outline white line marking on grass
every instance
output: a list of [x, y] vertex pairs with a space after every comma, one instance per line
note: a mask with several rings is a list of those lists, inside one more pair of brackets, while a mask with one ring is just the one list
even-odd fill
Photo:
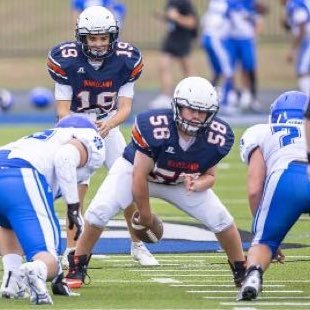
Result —
[[[305, 299], [310, 299], [310, 297], [296, 296], [266, 296], [262, 297], [258, 297], [253, 303], [253, 305], [256, 304], [257, 301], [266, 300], [277, 300], [286, 299], [284, 300], [296, 299], [300, 300], [302, 299], [307, 300]], [[231, 299], [234, 297], [228, 296], [204, 296], [201, 298], [208, 299]], [[238, 304], [243, 304], [243, 302], [242, 302]]]
[[[224, 273], [228, 273], [228, 270], [224, 270], [210, 269], [203, 269], [203, 272], [208, 272], [217, 273], [215, 272]], [[158, 270], [150, 269], [146, 269], [143, 268], [139, 269], [134, 269], [129, 271], [136, 272], [140, 271], [147, 272], [157, 272], [160, 270], [156, 269]], [[200, 269], [182, 269], [182, 272], [200, 272], [201, 274], [202, 270]], [[165, 269], [160, 271], [167, 272], [179, 272], [179, 270], [171, 270]]]
[[264, 283], [310, 283], [310, 280], [264, 280]]
[[[225, 309], [215, 308], [188, 308], [184, 309], [177, 309], [180, 310], [223, 310]], [[79, 310], [115, 310], [116, 308], [76, 308]], [[116, 309], [119, 310], [146, 310], [146, 308], [118, 308]], [[3, 310], [23, 310], [26, 308], [6, 308], [4, 309], [0, 309]], [[176, 310], [176, 308], [160, 308], [160, 310]], [[147, 310], [159, 310], [159, 308], [147, 308]], [[61, 308], [61, 310], [72, 310], [72, 308]]]
[[222, 305], [229, 306], [269, 306], [310, 306], [310, 303], [308, 302], [297, 302], [299, 303], [291, 302], [261, 302], [255, 301], [255, 303], [251, 302], [247, 302], [241, 301], [243, 302], [230, 302], [232, 303], [227, 302], [223, 302], [219, 303]]
[[153, 283], [153, 281], [151, 280], [101, 280], [97, 279], [99, 280], [92, 280], [92, 282], [97, 283], [107, 283], [107, 284], [112, 283], [127, 284], [125, 283], [131, 284], [148, 283]]
[[[177, 277], [231, 277], [231, 274], [224, 275], [222, 274], [208, 274], [204, 275], [198, 274], [200, 275], [181, 274], [172, 274], [174, 275], [168, 274], [157, 274], [158, 277], [172, 277], [170, 276]], [[155, 275], [151, 274], [141, 274], [141, 276], [147, 277], [151, 277]], [[160, 270], [163, 271], [165, 270]]]
[[181, 281], [171, 278], [152, 278], [152, 281], [160, 283], [181, 283]]
[[[171, 285], [169, 286], [178, 287], [234, 287], [235, 289], [235, 285], [231, 284], [218, 284], [217, 282], [213, 284], [181, 284]], [[285, 285], [264, 285], [264, 289], [266, 287], [285, 287]]]
[[[238, 291], [234, 290], [232, 291], [226, 290], [190, 290], [185, 292], [192, 293], [235, 293]], [[282, 294], [285, 293], [293, 293], [300, 294], [304, 292], [305, 291], [299, 290], [264, 290], [264, 293], [275, 294], [273, 293], [278, 293]]]
[[[132, 263], [124, 264], [113, 264], [112, 267], [131, 267], [135, 265], [135, 266], [138, 265], [138, 262], [132, 261]], [[179, 266], [183, 264], [160, 264], [160, 266], [153, 266], [154, 270], [155, 268], [157, 272], [160, 270], [157, 270], [161, 267], [168, 267]], [[144, 270], [145, 267], [142, 266], [138, 267], [142, 269], [138, 269], [139, 271]], [[166, 270], [161, 270], [164, 271]]]

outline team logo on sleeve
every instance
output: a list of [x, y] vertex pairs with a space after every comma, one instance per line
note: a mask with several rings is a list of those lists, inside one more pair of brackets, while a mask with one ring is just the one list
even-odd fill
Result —
[[93, 140], [94, 143], [96, 148], [98, 149], [96, 150], [100, 150], [103, 146], [103, 142], [101, 138], [97, 136], [95, 136]]

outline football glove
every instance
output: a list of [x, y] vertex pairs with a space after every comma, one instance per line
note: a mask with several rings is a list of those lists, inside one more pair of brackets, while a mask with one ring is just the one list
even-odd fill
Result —
[[78, 203], [74, 203], [72, 204], [68, 204], [67, 207], [68, 227], [71, 231], [76, 225], [76, 233], [74, 237], [75, 242], [78, 239], [82, 232], [83, 231], [84, 223], [82, 216], [80, 212], [80, 204]]

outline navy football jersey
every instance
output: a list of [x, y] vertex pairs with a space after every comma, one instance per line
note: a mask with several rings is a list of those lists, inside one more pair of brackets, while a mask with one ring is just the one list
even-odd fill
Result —
[[103, 113], [107, 113], [112, 110], [116, 109], [116, 101], [118, 92], [121, 86], [128, 82], [132, 82], [138, 79], [141, 75], [143, 64], [143, 59], [140, 50], [128, 43], [121, 42], [117, 42], [115, 52], [109, 57], [105, 58], [101, 67], [97, 70], [88, 62], [88, 58], [84, 55], [81, 43], [74, 41], [60, 44], [51, 49], [48, 56], [48, 70], [52, 78], [57, 82], [61, 84], [70, 85], [73, 91], [71, 110], [75, 112], [82, 112], [86, 110], [97, 108], [101, 108]]
[[214, 119], [207, 130], [199, 132], [193, 144], [185, 151], [179, 146], [179, 137], [176, 124], [173, 118], [173, 112], [169, 109], [163, 109], [161, 110], [152, 110], [139, 114], [136, 119], [132, 132], [132, 139], [129, 145], [125, 149], [123, 154], [124, 158], [133, 163], [136, 150], [140, 151], [153, 159], [155, 164], [154, 168], [149, 177], [150, 181], [167, 184], [176, 184], [182, 182], [184, 174], [191, 174], [195, 176], [199, 176], [218, 163], [224, 157], [228, 154], [234, 142], [234, 133], [228, 124], [219, 118]]

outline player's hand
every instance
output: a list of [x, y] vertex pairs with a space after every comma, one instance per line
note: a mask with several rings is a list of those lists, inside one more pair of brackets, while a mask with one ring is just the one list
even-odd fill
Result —
[[80, 211], [79, 203], [75, 203], [73, 204], [68, 204], [67, 208], [68, 226], [69, 230], [72, 230], [75, 226], [76, 228], [76, 233], [74, 237], [74, 241], [78, 240], [83, 230], [84, 226], [84, 221]]
[[99, 133], [102, 138], [105, 138], [108, 134], [111, 128], [107, 122], [101, 121], [96, 121], [96, 125], [98, 129]]
[[200, 191], [202, 187], [198, 177], [194, 175], [188, 174], [184, 174], [184, 185], [188, 194], [189, 194], [196, 191]]
[[279, 247], [274, 258], [273, 259], [274, 262], [278, 262], [282, 264], [284, 264], [285, 260], [285, 256], [281, 249]]
[[138, 229], [143, 229], [152, 225], [153, 221], [153, 219], [152, 214], [143, 216], [144, 215], [140, 215], [142, 214], [136, 211], [133, 215], [131, 220], [132, 222], [132, 227], [133, 227], [137, 229], [139, 228], [137, 227], [141, 227]]
[[172, 8], [168, 10], [167, 13], [167, 17], [168, 19], [173, 21], [177, 21], [180, 15], [180, 14], [177, 9], [173, 8]]
[[189, 174], [185, 174], [184, 177], [184, 185], [186, 190], [189, 194], [194, 191], [194, 178], [193, 176]]

